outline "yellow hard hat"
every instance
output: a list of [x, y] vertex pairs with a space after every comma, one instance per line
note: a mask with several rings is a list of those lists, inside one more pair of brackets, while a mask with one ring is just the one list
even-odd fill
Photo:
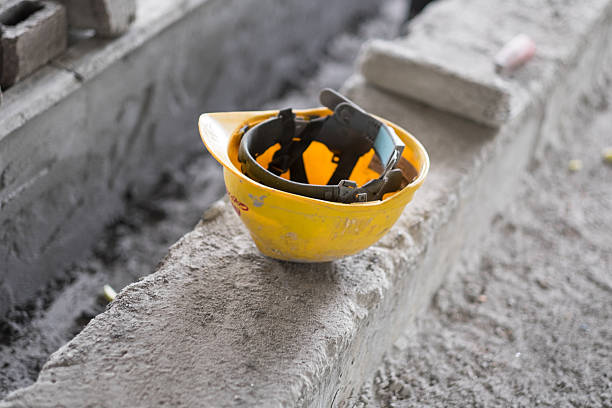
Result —
[[320, 101], [328, 107], [304, 110], [211, 113], [200, 115], [199, 128], [202, 139], [208, 150], [224, 167], [224, 178], [230, 202], [250, 233], [257, 247], [263, 254], [276, 259], [299, 262], [323, 262], [335, 260], [358, 252], [377, 242], [393, 225], [426, 177], [429, 167], [429, 156], [419, 141], [399, 126], [369, 114], [341, 95], [331, 90], [323, 90]]

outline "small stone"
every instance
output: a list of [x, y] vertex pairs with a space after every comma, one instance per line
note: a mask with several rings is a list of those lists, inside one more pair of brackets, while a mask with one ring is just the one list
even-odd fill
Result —
[[568, 165], [568, 169], [573, 172], [576, 172], [581, 170], [583, 166], [583, 164], [581, 160], [577, 159], [573, 159], [569, 161]]
[[203, 221], [208, 222], [213, 220], [222, 214], [224, 207], [224, 202], [221, 200], [219, 200], [216, 202], [208, 209], [203, 213], [202, 218]]
[[612, 163], [612, 146], [610, 146], [603, 149], [602, 154], [603, 160], [608, 163]]
[[550, 287], [548, 283], [542, 279], [536, 278], [535, 281], [538, 286], [543, 289], [547, 289]]
[[487, 302], [487, 296], [483, 294], [478, 297], [478, 301], [479, 303], [483, 303]]
[[397, 350], [401, 351], [405, 350], [408, 346], [408, 342], [406, 338], [404, 336], [400, 336], [394, 343], [393, 345]]
[[395, 382], [392, 384], [391, 384], [390, 388], [389, 388], [391, 392], [395, 393], [399, 393], [402, 389], [403, 387], [401, 383]]
[[106, 300], [110, 302], [111, 302], [116, 299], [117, 294], [115, 290], [109, 285], [104, 285], [103, 290], [103, 294]]

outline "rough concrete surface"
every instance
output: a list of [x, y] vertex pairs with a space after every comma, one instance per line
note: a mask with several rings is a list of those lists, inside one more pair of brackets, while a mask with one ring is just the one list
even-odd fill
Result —
[[[508, 201], [543, 129], [554, 128], [563, 118], [548, 114], [550, 105], [561, 111], [576, 101], [568, 96], [591, 85], [591, 77], [584, 77], [569, 91], [559, 84], [585, 67], [602, 70], [603, 61], [587, 58], [609, 52], [609, 45], [598, 38], [582, 51], [563, 60], [544, 62], [535, 66], [545, 71], [525, 77], [537, 89], [530, 105], [497, 131], [414, 102], [391, 96], [360, 82], [354, 82], [350, 94], [365, 108], [405, 126], [424, 142], [435, 164], [426, 185], [389, 234], [375, 246], [352, 258], [321, 265], [297, 265], [262, 258], [227, 203], [220, 202], [205, 215], [203, 222], [173, 247], [157, 272], [126, 288], [104, 314], [97, 316], [75, 339], [52, 356], [34, 385], [11, 394], [0, 406], [101, 405], [216, 405], [345, 405], [358, 393], [364, 376], [376, 366], [381, 356], [409, 322], [422, 312], [466, 245], [473, 248], [493, 213]], [[598, 34], [603, 34], [606, 26], [596, 25]], [[551, 94], [561, 99], [549, 102]], [[573, 49], [574, 42], [562, 45]]]
[[[100, 237], [105, 224], [123, 211], [125, 195], [140, 199], [153, 189], [162, 171], [172, 172], [186, 154], [202, 151], [201, 144], [196, 135], [195, 120], [202, 111], [247, 109], [255, 107], [276, 95], [292, 80], [314, 66], [313, 61], [334, 34], [367, 12], [372, 12], [376, 3], [372, 0], [338, 1], [326, 5], [327, 14], [318, 19], [322, 2], [282, 1], [278, 0], [252, 1], [191, 0], [178, 3], [173, 0], [140, 0], [138, 18], [129, 32], [113, 41], [92, 39], [78, 43], [53, 62], [6, 92], [0, 115], [0, 243], [0, 286], [7, 295], [0, 298], [0, 311], [6, 311], [11, 305], [22, 304], [55, 278], [67, 264], [82, 256]], [[252, 47], [253, 42], [267, 45], [262, 48]]]
[[[499, 133], [464, 119], [381, 93], [363, 84], [354, 86], [351, 95], [364, 107], [408, 127], [421, 138], [430, 151], [434, 166], [427, 184], [390, 233], [375, 246], [354, 257], [323, 265], [298, 265], [262, 258], [227, 203], [220, 203], [208, 212], [199, 226], [174, 246], [156, 273], [125, 289], [107, 311], [93, 320], [74, 340], [52, 356], [34, 385], [10, 394], [4, 406], [43, 405], [50, 399], [69, 405], [74, 401], [108, 406], [119, 403], [136, 406], [166, 403], [177, 405], [325, 405], [342, 403], [357, 393], [362, 380], [406, 325], [425, 308], [467, 242], [473, 246], [491, 216], [512, 193], [520, 169], [526, 165], [543, 122], [556, 122], [560, 118], [543, 116], [544, 108], [536, 104]], [[493, 187], [499, 190], [498, 196], [491, 197]]]
[[[127, 212], [107, 227], [102, 239], [95, 246], [91, 256], [66, 269], [62, 279], [45, 288], [31, 307], [12, 310], [4, 321], [0, 320], [0, 400], [9, 392], [29, 385], [35, 381], [40, 370], [51, 354], [75, 336], [94, 317], [105, 310], [106, 302], [99, 297], [102, 285], [109, 284], [118, 291], [129, 284], [150, 273], [167, 251], [168, 246], [175, 242], [196, 224], [205, 208], [225, 194], [220, 166], [210, 156], [200, 153], [186, 157], [178, 169], [161, 174], [152, 194], [142, 199], [128, 199]], [[294, 79], [294, 84], [299, 89], [293, 89], [280, 99], [269, 103], [270, 108], [280, 106], [309, 107], [317, 103], [319, 90], [326, 86], [338, 89], [353, 70], [353, 64], [362, 43], [371, 37], [392, 38], [398, 35], [405, 11], [406, 4], [401, 0], [393, 0], [385, 3], [378, 13], [356, 23], [350, 30], [341, 32], [327, 45], [314, 75]]]
[[24, 387], [35, 381], [40, 370], [51, 354], [75, 336], [90, 320], [105, 309], [108, 302], [101, 297], [102, 287], [107, 284], [118, 291], [129, 284], [149, 274], [165, 254], [169, 246], [174, 243], [197, 223], [204, 208], [210, 205], [225, 193], [221, 172], [214, 161], [207, 155], [186, 158], [184, 166], [170, 174], [162, 174], [153, 194], [141, 200], [127, 199], [127, 210], [106, 228], [103, 236], [96, 244], [87, 258], [67, 267], [31, 301], [23, 306], [13, 308], [0, 322], [0, 399], [13, 390]]
[[0, 7], [0, 44], [1, 48], [0, 69], [0, 86], [6, 89], [30, 74], [53, 58], [61, 54], [67, 47], [67, 29], [66, 10], [62, 5], [53, 1], [35, 1], [11, 0], [3, 3]]
[[499, 78], [492, 78], [488, 81], [483, 81], [481, 76], [474, 75], [470, 77], [461, 72], [455, 72], [454, 58], [444, 59], [442, 63], [428, 60], [427, 55], [409, 48], [396, 42], [377, 40], [367, 45], [361, 58], [361, 71], [368, 80], [384, 88], [424, 102], [436, 107], [452, 112], [491, 126], [498, 126], [510, 117], [510, 91], [505, 83]]
[[[593, 26], [609, 21], [610, 7], [607, 0], [590, 1], [587, 8], [581, 3], [569, 3], [563, 0], [543, 1], [524, 0], [491, 4], [489, 0], [471, 1], [468, 6], [461, 0], [448, 0], [432, 3], [409, 27], [409, 35], [403, 39], [391, 41], [375, 41], [365, 47], [361, 60], [361, 71], [367, 80], [391, 92], [398, 93], [491, 126], [498, 126], [529, 105], [531, 95], [542, 92], [536, 88], [542, 84], [532, 79], [542, 75], [551, 75], [540, 69], [552, 67], [549, 62], [566, 60], [583, 51]], [[504, 44], [519, 33], [526, 33], [534, 39], [537, 49], [535, 58], [513, 74], [497, 74], [494, 69], [493, 57]]]
[[[418, 330], [399, 339], [375, 375], [351, 401], [351, 405], [373, 407], [397, 407], [416, 406], [439, 407], [491, 406], [556, 407], [612, 407], [612, 195], [611, 191], [612, 166], [602, 161], [602, 149], [612, 144], [612, 72], [608, 72], [598, 89], [585, 95], [573, 109], [573, 122], [562, 129], [557, 146], [548, 145], [543, 156], [521, 179], [519, 193], [511, 205], [495, 217], [490, 234], [479, 244], [481, 256], [473, 254], [458, 265], [459, 273], [438, 292], [429, 311], [418, 318]], [[570, 159], [581, 159], [585, 167], [576, 173], [567, 169]]]
[[121, 35], [127, 31], [136, 18], [137, 6], [136, 0], [59, 0], [66, 6], [69, 25], [74, 28], [83, 29], [92, 29], [96, 30], [96, 35], [103, 37], [113, 37]]

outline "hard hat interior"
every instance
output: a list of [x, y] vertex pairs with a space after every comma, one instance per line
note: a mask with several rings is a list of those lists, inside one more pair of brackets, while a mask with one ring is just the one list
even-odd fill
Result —
[[[309, 184], [326, 185], [338, 165], [333, 162], [333, 153], [322, 143], [313, 141], [303, 155], [305, 169]], [[363, 185], [368, 181], [379, 177], [380, 173], [368, 167], [374, 155], [374, 150], [372, 149], [360, 158], [351, 173], [350, 180], [354, 181], [359, 185]], [[268, 149], [265, 153], [257, 157], [256, 160], [262, 167], [267, 168], [275, 152], [280, 149], [280, 144], [275, 144]], [[290, 179], [290, 170], [280, 175], [280, 176], [288, 180]]]
[[[326, 185], [338, 165], [333, 160], [334, 154], [322, 143], [313, 141], [303, 153], [304, 165], [309, 184]], [[367, 153], [360, 157], [350, 175], [350, 179], [360, 186], [371, 180], [379, 177], [382, 172], [375, 164], [376, 158], [374, 149], [370, 149]], [[405, 165], [402, 171], [410, 182], [421, 172], [423, 164], [417, 158], [409, 143], [402, 154], [403, 161]], [[242, 168], [238, 159], [238, 152], [243, 131], [239, 129], [232, 135], [228, 148], [229, 158], [237, 169]], [[256, 161], [265, 169], [271, 161], [274, 153], [282, 147], [278, 143], [268, 148], [264, 153], [256, 157]], [[275, 113], [253, 118], [243, 125], [251, 127], [275, 115]], [[316, 115], [325, 116], [331, 114], [330, 110], [323, 108], [301, 112], [310, 115]], [[287, 171], [279, 176], [288, 180], [290, 179], [290, 171]], [[389, 198], [399, 191], [385, 194], [383, 199]]]

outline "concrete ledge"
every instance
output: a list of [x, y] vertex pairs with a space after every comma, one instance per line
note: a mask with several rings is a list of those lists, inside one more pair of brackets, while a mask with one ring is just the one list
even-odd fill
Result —
[[[424, 264], [437, 264], [445, 270], [452, 256], [439, 258], [434, 248], [448, 243], [439, 241], [434, 233], [449, 222], [460, 201], [456, 194], [464, 174], [456, 168], [449, 172], [432, 174], [427, 192], [421, 195], [392, 231], [377, 245], [361, 254], [336, 263], [305, 265], [280, 262], [263, 257], [257, 251], [244, 228], [227, 203], [221, 202], [206, 213], [203, 222], [174, 246], [156, 274], [128, 287], [105, 313], [95, 319], [72, 343], [61, 349], [45, 367], [36, 386], [8, 396], [7, 403], [45, 405], [47, 401], [70, 405], [70, 401], [106, 406], [118, 403], [117, 396], [121, 396], [121, 404], [132, 406], [171, 404], [177, 406], [209, 405], [214, 406], [244, 405], [275, 406], [308, 405], [322, 406], [341, 401], [358, 389], [362, 378], [379, 361], [394, 326], [399, 331], [398, 320], [408, 319], [429, 301], [429, 296], [441, 277], [440, 270], [423, 270]], [[426, 108], [416, 110], [408, 119], [422, 118], [421, 127], [433, 120], [466, 132], [466, 139], [457, 144], [456, 156], [464, 161], [467, 169], [479, 163], [469, 159], [481, 153], [481, 143], [490, 131], [458, 118]], [[368, 92], [370, 102], [398, 106], [396, 111], [387, 113], [397, 121], [397, 115], [412, 111], [404, 102]], [[441, 142], [451, 135], [442, 125], [435, 134]], [[77, 373], [88, 381], [67, 381]], [[446, 170], [453, 169], [453, 163], [447, 163]]]
[[[425, 187], [392, 230], [377, 245], [356, 256], [335, 263], [304, 265], [279, 262], [261, 256], [228, 204], [221, 202], [205, 215], [205, 221], [173, 247], [157, 272], [123, 291], [107, 312], [96, 318], [76, 339], [53, 355], [34, 386], [9, 395], [4, 406], [53, 406], [46, 401], [72, 406], [71, 401], [104, 406], [120, 403], [131, 406], [159, 405], [192, 406], [198, 405], [325, 406], [343, 401], [359, 389], [362, 380], [378, 363], [383, 353], [408, 322], [425, 307], [466, 241], [479, 235], [465, 236], [466, 223], [485, 228], [484, 217], [495, 210], [487, 189], [479, 186], [498, 182], [499, 165], [490, 161], [497, 140], [489, 129], [423, 106], [393, 98], [366, 87], [353, 90], [353, 97], [370, 109], [377, 104], [390, 119], [411, 122], [416, 133], [429, 128], [424, 139], [436, 164]], [[522, 134], [530, 143], [540, 118], [535, 117]], [[515, 166], [516, 153], [507, 156], [504, 166]], [[447, 151], [442, 147], [453, 143], [453, 150]]]
[[[34, 385], [10, 394], [0, 407], [41, 406], [219, 406], [344, 406], [378, 364], [383, 353], [426, 305], [462, 251], [475, 249], [493, 214], [511, 198], [520, 172], [527, 166], [545, 129], [552, 129], [564, 118], [556, 113], [566, 111], [580, 91], [591, 88], [593, 77], [584, 74], [610, 68], [601, 64], [610, 59], [610, 17], [608, 13], [589, 27], [589, 43], [579, 53], [541, 65], [542, 74], [525, 78], [533, 92], [528, 105], [497, 130], [416, 102], [386, 93], [355, 76], [346, 87], [350, 95], [366, 109], [397, 122], [414, 133], [430, 151], [432, 166], [429, 178], [392, 230], [376, 245], [358, 255], [334, 263], [307, 265], [280, 262], [260, 256], [242, 225], [226, 202], [220, 202], [205, 214], [198, 227], [173, 246], [156, 273], [126, 288], [102, 315], [98, 316], [72, 341], [52, 356]], [[580, 9], [593, 6], [579, 3], [566, 7]], [[471, 7], [455, 0], [446, 0], [462, 8]], [[579, 78], [570, 88], [564, 82]], [[574, 42], [564, 45], [574, 50]]]
[[[0, 283], [0, 314], [13, 305], [27, 301], [68, 263], [81, 256], [93, 245], [105, 224], [122, 211], [124, 194], [137, 198], [145, 194], [163, 171], [172, 171], [187, 155], [201, 152], [201, 144], [196, 136], [195, 120], [203, 110], [232, 110], [253, 108], [269, 99], [318, 56], [329, 38], [348, 24], [351, 18], [372, 9], [377, 2], [370, 0], [342, 0], [326, 6], [325, 18], [318, 19], [323, 1], [239, 0], [140, 0], [138, 17], [127, 33], [114, 41], [95, 39], [80, 42], [54, 61], [6, 91], [0, 114]], [[256, 43], [266, 47], [252, 47]]]

